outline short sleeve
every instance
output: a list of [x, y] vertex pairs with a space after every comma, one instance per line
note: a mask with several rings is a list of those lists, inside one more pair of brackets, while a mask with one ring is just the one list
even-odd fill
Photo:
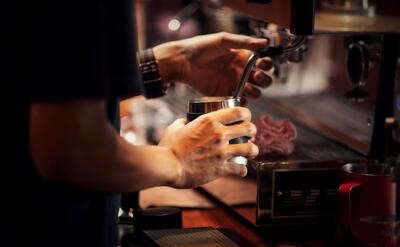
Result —
[[28, 84], [30, 99], [35, 101], [64, 100], [87, 97], [128, 97], [143, 94], [143, 83], [138, 71], [138, 67], [136, 59], [135, 30], [132, 0], [89, 0], [85, 1], [69, 0], [67, 1], [27, 1], [23, 11], [19, 13], [21, 17], [19, 33], [19, 67], [24, 78], [20, 81]]

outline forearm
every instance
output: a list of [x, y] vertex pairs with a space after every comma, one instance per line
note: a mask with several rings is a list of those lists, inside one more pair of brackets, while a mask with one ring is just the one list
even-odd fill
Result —
[[68, 169], [64, 172], [68, 175], [59, 177], [64, 182], [90, 189], [111, 192], [123, 192], [136, 191], [155, 186], [163, 186], [172, 185], [176, 175], [178, 164], [175, 156], [168, 148], [156, 146], [136, 146], [132, 145], [119, 136], [115, 131], [111, 130], [115, 133], [110, 133], [101, 140], [97, 140], [96, 143], [88, 143], [87, 151], [78, 159], [71, 162], [75, 169]]
[[116, 133], [113, 127], [107, 120], [104, 102], [92, 101], [65, 103], [37, 104], [31, 108], [30, 145], [32, 157], [39, 173], [44, 179], [56, 182], [98, 191], [113, 192], [135, 191], [153, 186], [168, 185], [174, 180], [177, 173], [178, 162], [175, 156], [168, 148], [155, 146], [134, 146], [128, 143]]

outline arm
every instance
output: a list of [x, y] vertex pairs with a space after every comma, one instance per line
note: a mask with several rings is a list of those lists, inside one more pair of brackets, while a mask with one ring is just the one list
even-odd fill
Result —
[[[187, 124], [181, 118], [168, 128], [159, 146], [133, 146], [122, 139], [107, 120], [105, 100], [101, 99], [87, 99], [63, 102], [35, 103], [31, 104], [30, 129], [30, 151], [39, 174], [46, 180], [98, 191], [111, 192], [122, 192], [135, 191], [154, 186], [168, 185], [178, 188], [190, 188], [213, 180], [218, 177], [229, 175], [246, 175], [246, 167], [228, 163], [230, 158], [239, 155], [250, 157], [255, 157], [258, 153], [258, 148], [250, 142], [236, 145], [229, 145], [228, 140], [241, 136], [254, 136], [256, 132], [255, 126], [250, 122], [251, 116], [250, 111], [240, 107], [222, 110], [204, 115]], [[241, 121], [241, 124], [229, 126], [224, 124]], [[203, 137], [207, 132], [207, 138]]]
[[[123, 140], [115, 131], [107, 120], [104, 99], [88, 99], [62, 102], [36, 103], [31, 104], [30, 135], [30, 151], [39, 174], [47, 180], [100, 191], [116, 191], [120, 192], [133, 191], [160, 185], [168, 185], [179, 188], [195, 187], [221, 176], [233, 174], [242, 176], [246, 174], [246, 167], [230, 164], [230, 158], [238, 155], [254, 157], [259, 153], [257, 147], [251, 143], [229, 145], [228, 140], [242, 136], [254, 136], [256, 131], [254, 125], [250, 123], [251, 114], [248, 110], [240, 107], [222, 110], [204, 115], [186, 125], [181, 119], [168, 128], [159, 146], [133, 146]], [[210, 35], [200, 36], [185, 40], [167, 43], [154, 48], [154, 53], [160, 65], [160, 74], [167, 82], [177, 80], [187, 83], [203, 93], [210, 95], [229, 95], [235, 86], [248, 56], [249, 52], [240, 48], [253, 50], [266, 45], [266, 41], [251, 38], [244, 36], [221, 33]], [[257, 78], [256, 72], [253, 77], [255, 85], [266, 86], [267, 81]], [[265, 60], [259, 60], [258, 68], [265, 69]], [[226, 126], [225, 123], [241, 122], [239, 125]], [[250, 95], [255, 92], [251, 86], [247, 91]], [[206, 77], [208, 84], [204, 83]], [[207, 132], [207, 138], [203, 137]]]
[[170, 149], [159, 146], [135, 146], [131, 145], [118, 135], [107, 119], [105, 101], [101, 99], [94, 99], [90, 100], [79, 100], [67, 102], [47, 103], [33, 103], [31, 107], [30, 136], [30, 150], [39, 174], [46, 179], [54, 182], [63, 183], [94, 190], [116, 192], [135, 191], [153, 186], [164, 185], [172, 185], [173, 181], [177, 179], [180, 165], [177, 159]]

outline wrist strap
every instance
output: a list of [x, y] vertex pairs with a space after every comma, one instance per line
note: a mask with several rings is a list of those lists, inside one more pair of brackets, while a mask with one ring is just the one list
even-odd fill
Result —
[[153, 50], [150, 48], [139, 52], [139, 66], [144, 82], [145, 94], [146, 98], [156, 98], [165, 95], [166, 91], [168, 87], [167, 85], [163, 85], [162, 80], [159, 73], [158, 63], [154, 56]]

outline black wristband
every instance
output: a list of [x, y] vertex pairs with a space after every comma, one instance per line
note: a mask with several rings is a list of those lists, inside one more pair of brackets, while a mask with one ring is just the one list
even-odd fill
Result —
[[167, 85], [163, 85], [159, 72], [158, 64], [154, 56], [153, 50], [150, 48], [139, 52], [139, 66], [144, 82], [145, 94], [146, 98], [156, 98], [165, 95], [166, 91], [168, 87]]

